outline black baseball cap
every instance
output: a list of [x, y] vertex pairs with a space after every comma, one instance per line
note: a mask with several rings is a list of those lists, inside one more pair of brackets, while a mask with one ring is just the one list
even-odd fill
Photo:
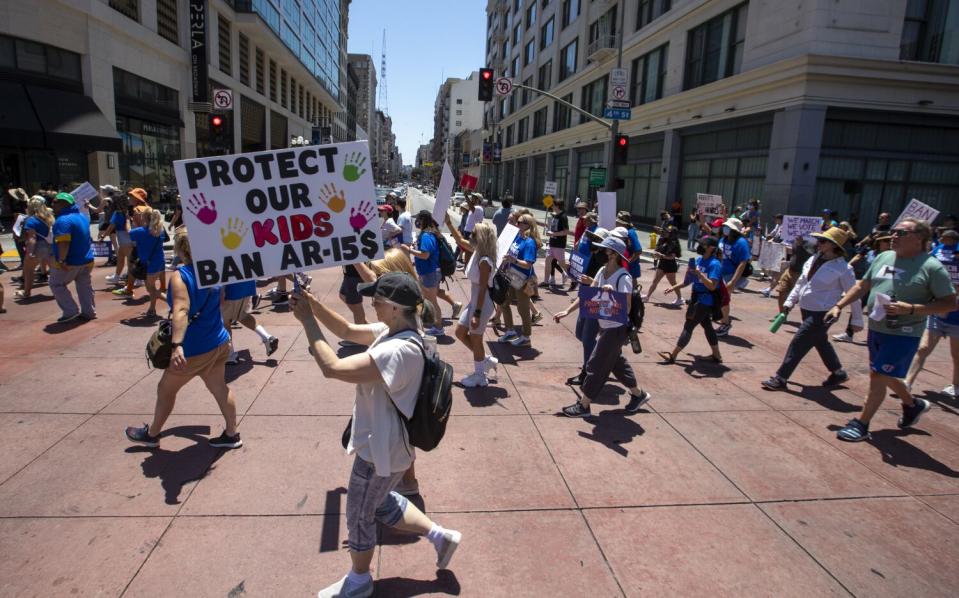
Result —
[[422, 296], [418, 282], [409, 274], [404, 272], [388, 272], [372, 283], [360, 283], [357, 288], [360, 295], [368, 297], [379, 296], [401, 306], [413, 308], [418, 307], [423, 301]]

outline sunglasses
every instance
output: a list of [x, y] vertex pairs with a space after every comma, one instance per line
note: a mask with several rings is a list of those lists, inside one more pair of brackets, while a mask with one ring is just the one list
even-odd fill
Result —
[[894, 229], [889, 233], [895, 237], [902, 237], [917, 232], [913, 230], [899, 229]]

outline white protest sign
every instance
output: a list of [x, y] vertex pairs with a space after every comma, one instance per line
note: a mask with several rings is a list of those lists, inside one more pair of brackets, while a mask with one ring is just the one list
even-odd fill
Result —
[[615, 226], [616, 212], [616, 192], [597, 192], [598, 222], [598, 226], [611, 231]]
[[759, 267], [764, 270], [775, 271], [779, 269], [781, 263], [785, 258], [785, 247], [781, 244], [769, 241], [764, 241], [759, 252]]
[[543, 195], [555, 196], [557, 192], [557, 181], [544, 181], [544, 188]]
[[436, 192], [434, 206], [432, 212], [433, 219], [438, 223], [442, 223], [449, 208], [454, 184], [454, 177], [448, 162], [444, 162], [444, 165], [439, 185]]
[[381, 257], [383, 252], [369, 156], [369, 144], [364, 141], [318, 146], [313, 146], [175, 161], [174, 168], [178, 187], [182, 195], [183, 217], [189, 231], [193, 261], [200, 287], [210, 286], [355, 263]]
[[87, 213], [89, 209], [88, 205], [90, 201], [98, 196], [97, 190], [89, 182], [85, 182], [69, 193], [74, 197], [76, 205], [81, 211]]
[[893, 226], [897, 225], [906, 217], [924, 220], [931, 225], [940, 213], [939, 211], [918, 200], [913, 198], [896, 220]]
[[783, 219], [783, 223], [781, 229], [781, 237], [783, 242], [791, 244], [797, 237], [808, 237], [811, 233], [820, 232], [822, 223], [822, 219], [817, 216], [798, 216], [786, 215]]
[[697, 212], [704, 220], [707, 219], [711, 220], [723, 216], [723, 196], [697, 193]]
[[519, 229], [514, 225], [507, 223], [504, 227], [498, 238], [497, 245], [497, 268], [501, 265], [503, 260], [508, 253], [513, 242], [519, 233]]

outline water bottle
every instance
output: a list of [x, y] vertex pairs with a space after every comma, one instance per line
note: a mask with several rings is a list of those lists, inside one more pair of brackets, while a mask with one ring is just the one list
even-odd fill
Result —
[[776, 333], [780, 328], [787, 318], [787, 313], [779, 313], [774, 319], [769, 329], [770, 333]]
[[[899, 315], [897, 314], [893, 315], [886, 312], [885, 318], [886, 324], [889, 328], [898, 328], [899, 324]], [[896, 298], [894, 293], [890, 293], [889, 297], [891, 302], [895, 302]]]

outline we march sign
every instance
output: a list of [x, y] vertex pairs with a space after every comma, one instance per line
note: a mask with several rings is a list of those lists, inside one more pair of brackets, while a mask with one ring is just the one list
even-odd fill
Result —
[[204, 287], [350, 264], [382, 257], [383, 251], [367, 142], [363, 141], [174, 161], [174, 167], [199, 285]]

